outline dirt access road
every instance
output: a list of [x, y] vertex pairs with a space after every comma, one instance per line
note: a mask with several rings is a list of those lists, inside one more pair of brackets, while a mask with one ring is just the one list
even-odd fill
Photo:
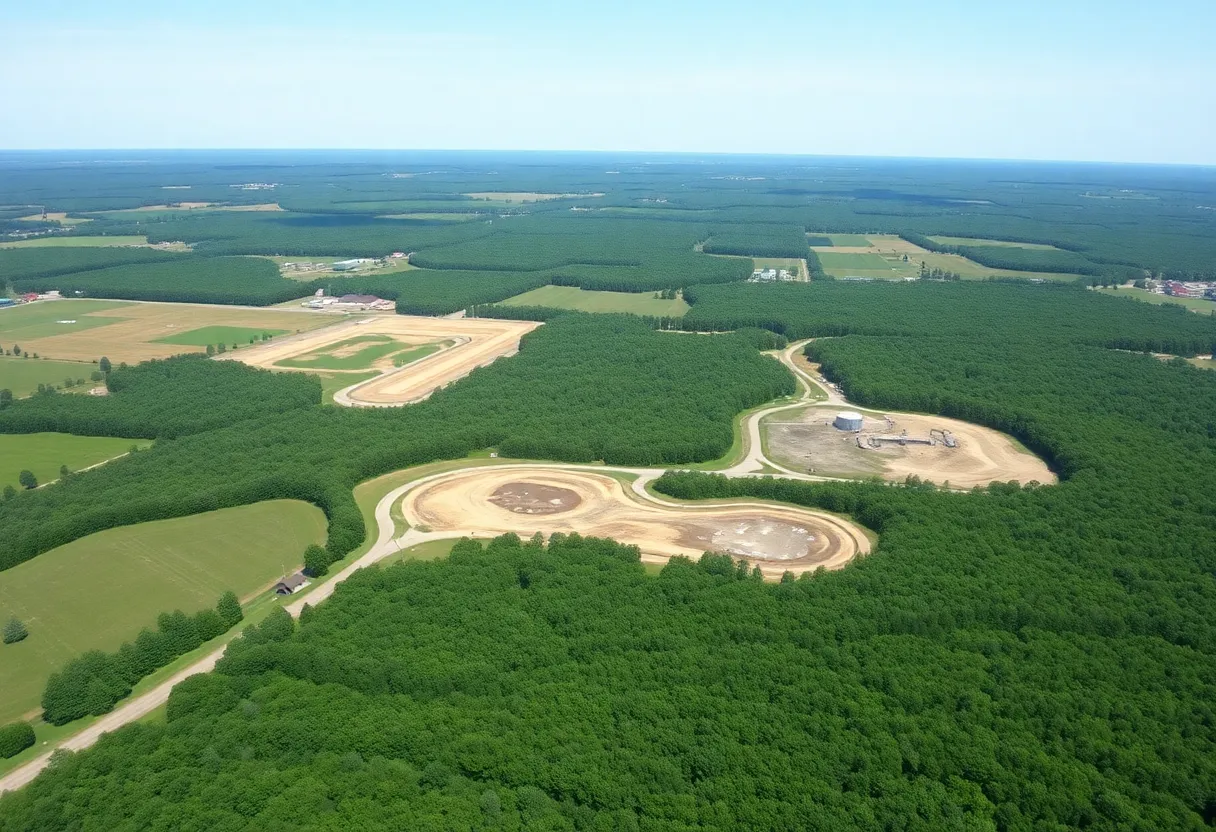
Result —
[[291, 337], [278, 339], [232, 353], [225, 353], [224, 358], [274, 370], [309, 372], [313, 370], [279, 366], [279, 362], [301, 356], [359, 335], [381, 335], [411, 339], [454, 340], [456, 345], [399, 368], [389, 368], [380, 375], [335, 392], [334, 402], [341, 405], [363, 407], [395, 407], [422, 400], [438, 389], [499, 358], [516, 354], [521, 337], [539, 326], [537, 322], [492, 319], [438, 318], [394, 315], [373, 315]]

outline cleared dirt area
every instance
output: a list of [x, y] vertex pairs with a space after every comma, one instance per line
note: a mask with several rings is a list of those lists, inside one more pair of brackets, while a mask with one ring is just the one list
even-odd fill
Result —
[[[994, 430], [943, 417], [898, 413], [878, 414], [866, 413], [861, 434], [837, 429], [832, 424], [836, 414], [847, 407], [835, 404], [776, 414], [762, 426], [769, 455], [775, 461], [794, 470], [827, 476], [850, 477], [879, 476], [890, 481], [901, 481], [910, 475], [955, 488], [968, 488], [997, 481], [1053, 483], [1058, 480], [1041, 459], [1021, 448], [1014, 440]], [[947, 431], [956, 447], [949, 447], [944, 437]], [[918, 441], [933, 439], [933, 445]]]
[[360, 336], [382, 335], [401, 340], [406, 344], [451, 341], [454, 345], [400, 368], [389, 368], [382, 374], [337, 392], [334, 401], [349, 406], [399, 406], [424, 399], [434, 391], [501, 357], [514, 354], [523, 335], [537, 327], [540, 323], [490, 319], [460, 319], [386, 315], [361, 318], [297, 336], [283, 338], [224, 355], [226, 359], [240, 360], [253, 366], [279, 370], [287, 369], [282, 362], [317, 354], [338, 343]]
[[53, 319], [42, 326], [40, 333], [50, 333], [62, 328], [64, 334], [50, 334], [39, 337], [24, 336], [19, 340], [23, 349], [51, 359], [93, 361], [104, 355], [114, 363], [131, 363], [189, 352], [203, 352], [206, 346], [165, 343], [159, 340], [206, 327], [240, 327], [260, 331], [306, 331], [333, 322], [332, 318], [318, 316], [301, 309], [289, 310], [185, 304], [128, 302], [97, 310], [95, 301], [60, 300], [40, 302], [29, 307], [44, 309]]
[[427, 532], [487, 538], [512, 531], [526, 538], [539, 531], [546, 536], [555, 532], [602, 536], [640, 547], [643, 562], [663, 563], [676, 554], [697, 558], [705, 551], [726, 553], [760, 567], [766, 578], [778, 579], [785, 570], [799, 573], [819, 568], [838, 569], [871, 547], [863, 531], [840, 518], [819, 512], [776, 505], [753, 503], [678, 506], [644, 500], [612, 476], [592, 472], [541, 468], [483, 468], [458, 471], [423, 484], [403, 497], [400, 511], [408, 523]]

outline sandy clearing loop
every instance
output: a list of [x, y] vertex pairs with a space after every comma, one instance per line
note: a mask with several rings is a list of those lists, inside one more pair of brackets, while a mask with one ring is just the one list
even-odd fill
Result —
[[347, 406], [374, 407], [393, 407], [420, 401], [436, 390], [501, 357], [516, 354], [521, 337], [541, 324], [534, 322], [491, 319], [443, 318], [391, 315], [371, 315], [294, 337], [279, 339], [233, 353], [225, 354], [224, 358], [274, 370], [312, 372], [316, 370], [282, 367], [279, 362], [317, 352], [328, 346], [359, 335], [378, 335], [435, 341], [447, 339], [456, 344], [400, 368], [390, 367], [382, 374], [339, 391], [334, 396], [335, 403]]
[[[457, 471], [423, 482], [403, 495], [401, 513], [410, 525], [436, 537], [492, 537], [513, 531], [525, 538], [539, 531], [546, 536], [556, 532], [608, 537], [641, 548], [643, 562], [664, 563], [676, 554], [696, 559], [705, 551], [720, 551], [759, 566], [766, 579], [777, 580], [785, 570], [800, 573], [818, 568], [839, 569], [871, 547], [864, 533], [847, 521], [826, 513], [774, 504], [743, 502], [706, 505], [685, 505], [652, 499], [643, 489], [629, 489], [612, 476], [591, 470], [577, 470], [540, 465], [491, 467]], [[503, 494], [526, 494], [531, 498], [504, 505]], [[551, 495], [547, 506], [537, 504], [536, 495]]]

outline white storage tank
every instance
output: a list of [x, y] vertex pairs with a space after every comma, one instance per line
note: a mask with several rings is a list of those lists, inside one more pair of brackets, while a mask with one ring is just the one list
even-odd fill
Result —
[[864, 419], [861, 413], [851, 411], [844, 411], [837, 414], [834, 421], [834, 427], [841, 430], [854, 432], [862, 430], [864, 423]]

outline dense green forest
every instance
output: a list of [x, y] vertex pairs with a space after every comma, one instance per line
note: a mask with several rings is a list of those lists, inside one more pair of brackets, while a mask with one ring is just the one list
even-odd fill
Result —
[[164, 360], [154, 360], [131, 367], [122, 365], [112, 370], [105, 381], [112, 395], [101, 397], [41, 393], [22, 401], [22, 406], [0, 410], [0, 433], [62, 432], [82, 435], [169, 439], [223, 427], [251, 419], [262, 419], [291, 410], [316, 406], [321, 400], [321, 386], [314, 376], [296, 373], [279, 373], [256, 369], [235, 361], [210, 361], [202, 354], [187, 354]]
[[803, 259], [808, 253], [808, 244], [803, 227], [791, 227], [750, 225], [722, 230], [712, 230], [710, 239], [703, 246], [703, 252], [714, 254]]
[[[362, 542], [365, 530], [350, 489], [370, 476], [437, 459], [456, 458], [490, 446], [511, 457], [658, 465], [712, 459], [725, 454], [733, 439], [731, 420], [737, 412], [794, 391], [794, 380], [778, 362], [760, 355], [745, 339], [730, 335], [695, 338], [654, 332], [645, 322], [626, 316], [562, 316], [524, 337], [518, 356], [496, 362], [409, 408], [361, 410], [321, 406], [314, 378], [255, 370], [236, 363], [183, 357], [114, 373], [117, 391], [103, 400], [54, 393], [19, 401], [0, 413], [0, 432], [79, 428], [93, 434], [159, 438], [153, 448], [0, 503], [0, 525], [12, 531], [0, 539], [0, 570], [72, 540], [106, 528], [282, 497], [311, 501], [326, 512], [329, 522], [328, 552], [336, 559]], [[215, 391], [228, 385], [242, 396], [217, 405]]]

